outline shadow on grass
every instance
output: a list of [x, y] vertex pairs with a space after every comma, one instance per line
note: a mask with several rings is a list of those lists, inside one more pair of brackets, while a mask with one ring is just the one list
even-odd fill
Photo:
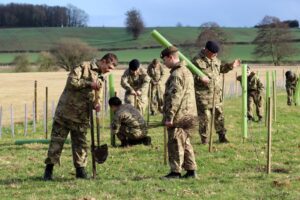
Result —
[[27, 182], [36, 182], [53, 183], [60, 183], [72, 181], [76, 180], [73, 178], [58, 177], [53, 179], [52, 181], [44, 181], [42, 176], [30, 176], [32, 177], [20, 178], [2, 179], [0, 179], [0, 185], [8, 186], [14, 184], [23, 184]]

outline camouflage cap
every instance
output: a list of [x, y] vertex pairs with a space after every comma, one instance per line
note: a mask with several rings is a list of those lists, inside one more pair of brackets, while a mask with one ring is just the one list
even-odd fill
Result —
[[169, 56], [173, 53], [178, 52], [178, 49], [174, 46], [170, 46], [161, 51], [161, 53], [160, 57], [163, 58], [167, 56]]

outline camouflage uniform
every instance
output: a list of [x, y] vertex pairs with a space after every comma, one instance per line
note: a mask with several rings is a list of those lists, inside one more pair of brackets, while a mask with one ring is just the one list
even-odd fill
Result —
[[[136, 70], [138, 70], [138, 75], [134, 76], [136, 75], [131, 74], [129, 69], [125, 70], [125, 71], [121, 78], [121, 86], [126, 90], [125, 95], [125, 100], [124, 98], [125, 103], [130, 104], [136, 107], [141, 113], [142, 114], [144, 113], [145, 107], [147, 100], [148, 87], [149, 85], [150, 79], [146, 72], [146, 70], [140, 67]], [[133, 91], [138, 91], [138, 89], [142, 93], [141, 95], [136, 97], [136, 104], [138, 105], [135, 105], [135, 95], [130, 94]]]
[[45, 161], [46, 164], [56, 164], [60, 162], [60, 158], [64, 143], [67, 137], [69, 132], [71, 133], [73, 161], [75, 167], [85, 167], [87, 163], [87, 151], [88, 147], [86, 139], [87, 129], [89, 126], [89, 104], [95, 100], [95, 93], [90, 86], [92, 82], [97, 82], [100, 87], [103, 81], [98, 72], [98, 68], [94, 61], [91, 62], [85, 62], [78, 66], [77, 66], [70, 71], [64, 90], [59, 100], [53, 122], [51, 137], [48, 152], [48, 156]]
[[165, 74], [165, 72], [164, 67], [160, 64], [157, 65], [159, 66], [155, 66], [151, 63], [148, 67], [147, 72], [151, 79], [150, 84], [151, 93], [150, 96], [151, 100], [150, 109], [152, 113], [158, 112], [157, 111], [157, 110], [161, 112], [162, 111], [163, 103], [163, 96], [161, 83]]
[[116, 135], [121, 141], [128, 140], [138, 140], [145, 137], [147, 134], [147, 128], [146, 123], [142, 116], [136, 108], [129, 104], [123, 104], [116, 110], [112, 123], [112, 133]]
[[288, 105], [292, 105], [293, 100], [293, 96], [295, 95], [297, 83], [298, 82], [298, 78], [296, 74], [294, 73], [292, 74], [293, 78], [290, 78], [290, 80], [287, 76], [286, 79], [286, 85], [285, 85], [287, 93], [287, 103]]
[[[249, 120], [253, 120], [253, 103], [256, 107], [256, 113], [260, 121], [262, 119], [263, 113], [263, 103], [262, 92], [264, 88], [264, 87], [258, 76], [256, 76], [255, 72], [251, 72], [247, 79], [248, 80], [247, 89], [247, 105], [248, 111], [247, 115]], [[242, 76], [238, 76], [237, 79], [237, 80], [241, 82], [241, 80]]]
[[[182, 117], [188, 114], [196, 116], [196, 113], [194, 108], [195, 102], [193, 79], [191, 72], [186, 68], [186, 64], [183, 62], [177, 64], [177, 66], [172, 68], [170, 72], [170, 75], [166, 83], [164, 98], [164, 106], [163, 110], [164, 116], [163, 121], [171, 121], [175, 124]], [[196, 165], [195, 158], [193, 148], [190, 141], [189, 134], [184, 130], [180, 128], [168, 128], [168, 146], [169, 162], [172, 172], [180, 173], [181, 169], [183, 168], [186, 170], [196, 170]]]
[[215, 87], [215, 124], [214, 122], [216, 132], [220, 135], [226, 135], [226, 130], [224, 124], [224, 120], [222, 100], [222, 91], [221, 78], [220, 73], [226, 73], [234, 68], [228, 64], [221, 65], [221, 61], [216, 57], [210, 59], [206, 57], [203, 49], [198, 56], [193, 59], [193, 63], [203, 72], [210, 78], [210, 82], [206, 86], [202, 81], [199, 76], [194, 75], [194, 80], [196, 100], [197, 108], [199, 119], [199, 133], [201, 137], [202, 142], [206, 144], [210, 129], [210, 123], [212, 111], [213, 99], [213, 92]]

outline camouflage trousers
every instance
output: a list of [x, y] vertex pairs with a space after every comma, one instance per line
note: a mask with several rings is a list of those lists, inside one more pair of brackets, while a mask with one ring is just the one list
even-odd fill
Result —
[[138, 128], [130, 128], [123, 126], [121, 126], [119, 132], [118, 131], [117, 136], [121, 141], [126, 140], [137, 140], [143, 138], [147, 135], [147, 131], [146, 127]]
[[72, 124], [73, 125], [58, 122], [54, 121], [53, 123], [51, 135], [51, 140], [49, 145], [48, 154], [47, 158], [45, 160], [45, 164], [55, 164], [60, 163], [60, 158], [62, 151], [64, 143], [67, 137], [69, 132], [70, 132], [71, 136], [72, 148], [73, 159], [73, 163], [75, 167], [85, 167], [87, 164], [87, 153], [88, 147], [86, 139], [87, 130], [87, 126]]
[[125, 97], [124, 101], [126, 104], [130, 104], [136, 108], [141, 114], [142, 115], [143, 115], [146, 107], [146, 98], [145, 100], [146, 95], [142, 94], [141, 96], [137, 96], [129, 94], [125, 94]]
[[[206, 141], [209, 136], [210, 131], [210, 127], [212, 112], [212, 108], [206, 108], [198, 106], [199, 126], [199, 133], [201, 137], [202, 141]], [[215, 129], [218, 134], [226, 134], [226, 128], [225, 130], [224, 120], [223, 107], [222, 105], [219, 105], [215, 106], [215, 112], [214, 125]]]
[[151, 88], [150, 93], [151, 91], [150, 98], [151, 99], [150, 106], [150, 111], [155, 113], [155, 112], [159, 111], [160, 112], [162, 111], [163, 103], [163, 96], [162, 89], [160, 84], [155, 85], [151, 84], [150, 87]]
[[292, 105], [293, 101], [293, 96], [294, 98], [295, 92], [296, 92], [294, 87], [289, 87], [291, 88], [286, 88], [287, 94], [287, 105]]
[[247, 96], [248, 105], [247, 103], [248, 111], [247, 116], [253, 118], [253, 116], [254, 104], [256, 107], [256, 113], [259, 118], [262, 118], [263, 114], [263, 99], [261, 95], [257, 95], [257, 94], [255, 95], [251, 94]]
[[196, 164], [194, 152], [187, 133], [182, 129], [180, 128], [168, 128], [168, 148], [169, 164], [172, 172], [175, 172], [180, 173], [182, 169], [182, 168], [186, 170], [196, 170]]

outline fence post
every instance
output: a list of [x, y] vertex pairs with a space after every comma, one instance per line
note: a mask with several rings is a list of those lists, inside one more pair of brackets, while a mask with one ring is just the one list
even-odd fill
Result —
[[0, 107], [0, 140], [2, 137], [2, 104]]
[[37, 120], [37, 80], [35, 80], [34, 85], [34, 107], [35, 105], [34, 109], [35, 115], [34, 113], [35, 119], [36, 122]]
[[12, 103], [10, 107], [10, 111], [11, 121], [10, 119], [11, 123], [11, 132], [13, 138], [15, 136], [14, 129], [14, 115]]
[[25, 102], [24, 110], [25, 114], [24, 123], [24, 136], [27, 136], [27, 123], [28, 125], [27, 120], [27, 105]]
[[35, 107], [35, 103], [33, 100], [33, 108], [32, 106], [33, 116], [32, 118], [33, 122], [33, 133], [37, 132], [36, 131], [36, 118], [35, 114], [36, 116]]
[[46, 140], [48, 137], [48, 87], [46, 87], [46, 101], [45, 105], [46, 103], [45, 108], [45, 128]]

